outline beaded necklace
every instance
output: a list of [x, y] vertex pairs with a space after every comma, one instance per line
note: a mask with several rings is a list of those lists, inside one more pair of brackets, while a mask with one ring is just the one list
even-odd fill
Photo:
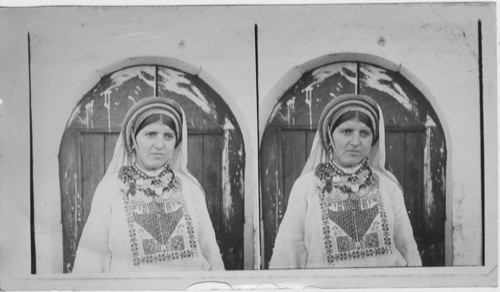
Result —
[[354, 168], [354, 171], [343, 170], [335, 164], [330, 162], [319, 164], [316, 169], [315, 174], [322, 183], [322, 190], [331, 193], [334, 188], [341, 198], [338, 199], [343, 199], [358, 200], [369, 192], [370, 189], [378, 186], [378, 177], [373, 173], [368, 165], [368, 160], [366, 159], [360, 166], [358, 169]]
[[171, 190], [180, 190], [180, 184], [178, 178], [172, 170], [169, 165], [165, 166], [158, 175], [150, 176], [140, 169], [135, 165], [130, 166], [123, 166], [119, 172], [119, 177], [128, 189], [126, 190], [127, 194], [133, 197], [137, 200], [141, 200], [147, 203], [151, 202], [153, 200], [157, 203], [162, 203], [166, 198]]

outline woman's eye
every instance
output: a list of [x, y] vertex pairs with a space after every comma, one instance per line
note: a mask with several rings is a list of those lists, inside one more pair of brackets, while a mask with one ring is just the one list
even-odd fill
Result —
[[155, 136], [155, 133], [153, 132], [149, 132], [145, 134], [147, 135], [146, 136], [151, 138]]
[[369, 137], [371, 134], [371, 132], [369, 131], [361, 131], [361, 135], [365, 137]]
[[174, 135], [172, 134], [165, 134], [165, 139], [170, 140], [174, 138]]
[[353, 131], [349, 129], [344, 129], [346, 130], [342, 130], [341, 133], [345, 134], [349, 134]]

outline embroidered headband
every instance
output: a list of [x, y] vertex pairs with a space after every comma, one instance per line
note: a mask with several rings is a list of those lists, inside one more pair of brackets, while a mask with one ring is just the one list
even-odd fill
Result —
[[134, 124], [133, 133], [136, 134], [139, 127], [142, 123], [145, 120], [152, 115], [157, 114], [163, 115], [167, 116], [174, 122], [175, 128], [173, 129], [176, 135], [176, 139], [180, 131], [180, 127], [179, 123], [181, 120], [180, 116], [179, 116], [174, 112], [159, 108], [153, 108], [142, 113], [138, 116], [135, 123]]
[[320, 117], [318, 126], [322, 143], [325, 149], [330, 149], [331, 145], [331, 134], [332, 128], [336, 121], [344, 114], [348, 112], [357, 111], [361, 112], [368, 116], [372, 124], [374, 139], [375, 142], [378, 138], [378, 134], [379, 118], [378, 107], [375, 101], [370, 97], [362, 95], [350, 94], [342, 95], [335, 98], [327, 104]]
[[176, 145], [178, 145], [182, 139], [182, 115], [180, 107], [174, 100], [166, 98], [150, 97], [151, 98], [146, 98], [139, 101], [132, 106], [127, 113], [123, 122], [121, 131], [124, 141], [125, 149], [130, 158], [132, 155], [135, 143], [135, 135], [138, 128], [143, 121], [148, 117], [154, 114], [160, 114], [168, 116], [173, 120], [175, 127], [174, 131], [176, 132]]

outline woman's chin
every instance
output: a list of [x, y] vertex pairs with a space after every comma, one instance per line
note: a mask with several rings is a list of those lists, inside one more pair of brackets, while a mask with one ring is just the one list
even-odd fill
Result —
[[349, 158], [351, 159], [346, 159], [344, 162], [344, 166], [350, 168], [350, 167], [354, 167], [358, 165], [362, 162], [363, 159], [355, 159]]
[[145, 166], [145, 169], [149, 171], [155, 171], [165, 166], [167, 162], [165, 161], [155, 161], [150, 163]]

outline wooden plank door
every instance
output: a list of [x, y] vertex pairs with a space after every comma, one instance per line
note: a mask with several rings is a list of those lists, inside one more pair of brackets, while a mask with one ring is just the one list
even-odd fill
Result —
[[424, 165], [423, 166], [425, 133], [424, 131], [388, 131], [386, 134], [386, 168], [395, 175], [403, 189], [405, 204], [412, 227], [414, 231], [414, 237], [421, 251], [424, 247], [424, 239], [425, 231], [422, 227], [421, 220], [424, 216], [423, 211], [424, 202], [423, 189], [424, 183], [423, 179]]
[[444, 213], [446, 149], [443, 132], [436, 114], [426, 99], [411, 83], [396, 72], [392, 72], [372, 65], [354, 62], [328, 64], [305, 73], [297, 82], [286, 91], [275, 107], [265, 129], [260, 147], [260, 174], [263, 228], [262, 234], [263, 253], [262, 268], [268, 268], [276, 235], [287, 206], [289, 195], [294, 182], [298, 178], [309, 155], [320, 115], [326, 104], [338, 95], [357, 92], [371, 96], [381, 106], [385, 120], [386, 134], [386, 166], [398, 179], [404, 191], [405, 203], [424, 266], [444, 265]]
[[75, 108], [68, 122], [61, 144], [59, 155], [61, 194], [61, 206], [63, 229], [63, 244], [64, 272], [71, 272], [81, 232], [87, 219], [95, 190], [112, 158], [121, 125], [127, 111], [136, 101], [153, 95], [171, 98], [180, 104], [186, 115], [188, 130], [188, 168], [204, 189], [207, 206], [226, 269], [243, 269], [244, 184], [245, 152], [241, 131], [236, 119], [222, 97], [197, 76], [192, 75], [170, 68], [150, 65], [125, 68], [105, 76], [83, 97]]

